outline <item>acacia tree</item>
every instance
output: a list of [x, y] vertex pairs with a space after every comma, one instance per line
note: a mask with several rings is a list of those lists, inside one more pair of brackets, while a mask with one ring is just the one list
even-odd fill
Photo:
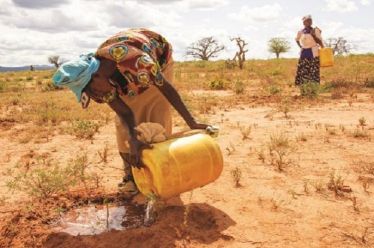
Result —
[[271, 39], [268, 42], [268, 51], [275, 54], [277, 59], [278, 59], [281, 53], [285, 53], [289, 51], [290, 49], [290, 44], [287, 40], [283, 38], [276, 37]]
[[337, 37], [339, 38], [330, 38], [324, 41], [326, 47], [329, 47], [333, 49], [334, 55], [340, 55], [349, 54], [353, 49], [353, 45], [348, 42], [347, 40], [342, 37]]
[[187, 49], [187, 50], [186, 54], [195, 58], [207, 61], [211, 58], [217, 57], [220, 52], [225, 48], [224, 46], [219, 44], [217, 40], [216, 40], [212, 37], [206, 37], [196, 42], [191, 44]]
[[49, 63], [54, 65], [57, 69], [62, 63], [62, 62], [59, 55], [52, 55], [48, 57], [48, 61]]
[[239, 49], [238, 53], [237, 51], [233, 59], [234, 61], [238, 60], [239, 68], [242, 69], [243, 69], [245, 60], [246, 60], [245, 54], [249, 51], [244, 48], [249, 44], [245, 42], [241, 37], [236, 37], [238, 38], [232, 38], [229, 40], [234, 41], [235, 41]]

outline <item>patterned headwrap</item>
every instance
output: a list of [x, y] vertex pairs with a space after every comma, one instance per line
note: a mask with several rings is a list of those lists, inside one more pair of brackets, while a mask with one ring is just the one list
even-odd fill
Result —
[[80, 55], [80, 57], [76, 59], [63, 63], [54, 74], [52, 79], [54, 84], [57, 86], [65, 86], [71, 89], [76, 96], [78, 102], [80, 102], [83, 89], [88, 84], [91, 79], [92, 75], [97, 71], [100, 65], [100, 61], [95, 58], [93, 53], [85, 55]]

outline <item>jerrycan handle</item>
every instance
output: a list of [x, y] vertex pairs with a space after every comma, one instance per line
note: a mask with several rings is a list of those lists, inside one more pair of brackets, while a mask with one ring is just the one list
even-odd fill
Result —
[[209, 125], [211, 126], [208, 126], [205, 130], [207, 134], [214, 138], [218, 137], [219, 133], [219, 127], [213, 125]]
[[182, 131], [172, 134], [169, 138], [169, 139], [173, 139], [190, 136], [197, 134], [207, 134], [214, 138], [218, 137], [219, 133], [219, 128], [216, 126], [210, 125], [204, 130], [198, 129]]

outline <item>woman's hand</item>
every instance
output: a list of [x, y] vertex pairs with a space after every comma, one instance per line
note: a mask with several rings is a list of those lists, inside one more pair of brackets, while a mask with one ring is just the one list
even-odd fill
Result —
[[198, 123], [194, 123], [190, 125], [190, 128], [193, 129], [205, 129], [211, 125], [202, 124]]
[[134, 115], [132, 111], [127, 104], [123, 101], [116, 95], [112, 101], [108, 102], [109, 106], [116, 112], [120, 119], [123, 125], [128, 127], [130, 137], [129, 141], [130, 151], [130, 165], [140, 169], [143, 165], [141, 158], [142, 150], [151, 148], [152, 146], [149, 144], [142, 142], [137, 139], [137, 134], [135, 128], [135, 120]]
[[130, 148], [130, 165], [139, 169], [140, 167], [141, 169], [144, 165], [142, 162], [141, 158], [142, 152], [145, 149], [151, 149], [152, 147], [152, 145], [148, 144], [138, 140], [137, 138], [133, 137], [134, 138], [130, 138], [129, 142]]

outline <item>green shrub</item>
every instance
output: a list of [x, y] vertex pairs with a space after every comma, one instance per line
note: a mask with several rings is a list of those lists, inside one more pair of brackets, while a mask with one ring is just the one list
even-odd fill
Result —
[[5, 92], [7, 88], [7, 86], [5, 82], [1, 81], [0, 82], [0, 92]]
[[197, 61], [196, 63], [196, 67], [201, 68], [206, 68], [209, 63], [208, 61]]
[[307, 82], [309, 83], [305, 83], [300, 86], [300, 92], [301, 96], [310, 98], [314, 98], [318, 97], [321, 91], [320, 85], [318, 83], [312, 82]]
[[225, 89], [224, 82], [221, 80], [213, 80], [215, 81], [211, 81], [209, 84], [209, 88], [212, 90], [223, 90]]
[[88, 174], [87, 172], [89, 165], [87, 154], [86, 153], [82, 155], [71, 161], [71, 166], [70, 164], [69, 170], [74, 176], [74, 184], [83, 184], [86, 189], [88, 189], [87, 185], [88, 181], [93, 180], [93, 175]]
[[343, 88], [348, 89], [353, 87], [352, 82], [350, 82], [345, 79], [336, 79], [332, 81], [326, 83], [323, 87], [324, 90], [329, 91], [333, 89], [339, 89]]
[[243, 94], [245, 90], [245, 86], [243, 82], [239, 80], [236, 80], [234, 83], [234, 92], [237, 94]]
[[16, 190], [24, 192], [29, 195], [33, 197], [47, 197], [59, 193], [66, 192], [70, 186], [76, 185], [73, 179], [74, 174], [70, 167], [65, 168], [61, 168], [57, 165], [53, 165], [48, 167], [40, 167], [26, 171], [24, 171], [18, 167], [16, 172], [11, 172], [12, 176], [11, 180], [7, 182], [7, 187], [11, 190]]
[[48, 82], [43, 85], [42, 86], [41, 88], [42, 92], [45, 92], [58, 90], [62, 90], [64, 88], [55, 85], [51, 82], [53, 81], [46, 81]]
[[277, 68], [272, 71], [271, 72], [271, 76], [277, 76], [282, 74], [281, 70]]
[[290, 117], [289, 114], [290, 110], [291, 112], [291, 108], [290, 99], [288, 98], [284, 98], [286, 99], [281, 99], [283, 100], [279, 103], [278, 107], [278, 111], [283, 113], [285, 118], [289, 118]]
[[63, 194], [69, 192], [74, 186], [83, 185], [88, 190], [88, 183], [94, 180], [94, 176], [87, 173], [88, 165], [87, 154], [85, 154], [72, 161], [68, 166], [64, 167], [54, 164], [48, 159], [38, 159], [32, 168], [25, 168], [19, 164], [12, 170], [8, 171], [8, 176], [12, 178], [6, 184], [9, 190], [13, 191], [17, 190], [25, 193], [30, 196], [45, 199], [50, 196], [57, 194]]
[[286, 158], [292, 153], [293, 149], [291, 142], [289, 138], [286, 134], [281, 133], [279, 134], [272, 134], [270, 137], [270, 142], [268, 143], [268, 147], [269, 153], [271, 157], [271, 164], [275, 166], [278, 170], [279, 171], [283, 171], [285, 166], [289, 164], [290, 164], [290, 160]]
[[281, 93], [281, 88], [277, 85], [273, 84], [268, 87], [268, 91], [270, 95], [276, 95]]
[[61, 114], [61, 110], [59, 109], [55, 103], [47, 101], [44, 101], [37, 110], [37, 114], [38, 118], [37, 121], [39, 124], [44, 123], [53, 122], [51, 123], [56, 123], [59, 118]]
[[370, 88], [374, 88], [374, 79], [372, 78], [370, 79], [366, 79], [366, 80], [364, 84], [365, 87]]
[[359, 129], [357, 128], [353, 133], [353, 137], [359, 139], [364, 138], [368, 138], [370, 137], [369, 133], [365, 130]]
[[237, 65], [235, 60], [234, 60], [229, 59], [225, 61], [225, 68], [228, 69], [234, 69]]
[[17, 96], [12, 97], [10, 102], [13, 106], [20, 105], [21, 101], [21, 96], [19, 95], [15, 95]]
[[70, 134], [72, 134], [74, 135], [78, 138], [88, 139], [92, 139], [95, 133], [97, 133], [99, 129], [99, 124], [89, 120], [78, 120], [74, 122], [73, 122], [71, 127], [70, 130]]
[[16, 92], [23, 91], [25, 87], [26, 86], [22, 83], [16, 82], [11, 82], [8, 78], [4, 80], [6, 81], [0, 81], [0, 92]]
[[237, 167], [231, 171], [232, 178], [235, 184], [235, 187], [239, 188], [240, 187], [241, 187], [240, 181], [242, 177], [242, 172], [240, 168], [238, 167]]

